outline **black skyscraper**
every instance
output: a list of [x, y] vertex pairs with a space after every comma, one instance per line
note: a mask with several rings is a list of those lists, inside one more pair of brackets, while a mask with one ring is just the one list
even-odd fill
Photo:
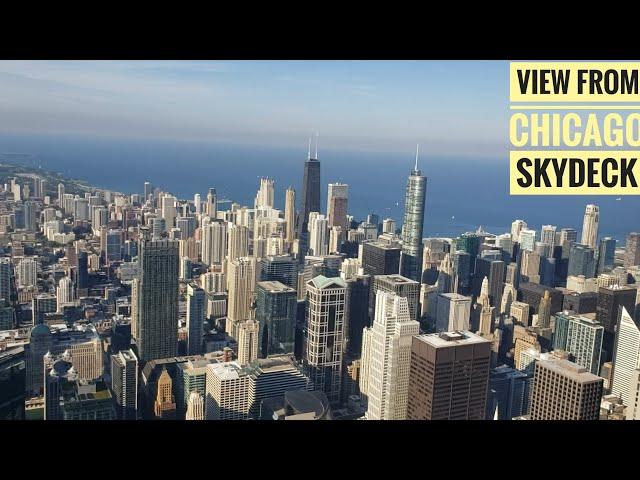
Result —
[[315, 158], [311, 158], [311, 153], [309, 149], [309, 157], [305, 164], [302, 191], [302, 204], [298, 215], [297, 224], [297, 235], [299, 239], [299, 251], [298, 260], [302, 264], [308, 248], [308, 220], [310, 212], [320, 212], [320, 163], [317, 159], [317, 141], [316, 146]]

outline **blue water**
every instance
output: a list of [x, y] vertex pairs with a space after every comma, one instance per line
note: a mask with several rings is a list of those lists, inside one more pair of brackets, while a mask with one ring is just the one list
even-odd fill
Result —
[[[191, 198], [198, 192], [204, 197], [209, 187], [215, 187], [220, 197], [252, 206], [261, 175], [276, 179], [276, 207], [284, 209], [284, 191], [290, 184], [300, 193], [306, 151], [284, 146], [280, 148], [155, 140], [130, 140], [99, 138], [54, 136], [33, 136], [0, 134], [0, 153], [25, 153], [22, 163], [58, 172], [87, 181], [101, 187], [129, 193], [142, 193], [144, 181], [149, 181], [183, 198]], [[600, 206], [600, 236], [610, 235], [622, 242], [629, 231], [640, 231], [640, 196], [627, 196], [618, 201], [612, 196], [591, 197], [579, 196], [510, 196], [508, 192], [508, 164], [506, 153], [504, 159], [488, 158], [423, 158], [420, 168], [428, 178], [424, 236], [454, 236], [481, 226], [493, 233], [510, 232], [510, 223], [517, 218], [521, 218], [538, 231], [543, 223], [581, 230], [585, 204], [594, 203]], [[322, 207], [326, 208], [326, 183], [340, 181], [350, 184], [349, 212], [360, 220], [373, 211], [382, 218], [392, 217], [401, 225], [406, 178], [413, 166], [413, 159], [404, 154], [337, 151], [328, 148], [320, 152], [322, 189]]]

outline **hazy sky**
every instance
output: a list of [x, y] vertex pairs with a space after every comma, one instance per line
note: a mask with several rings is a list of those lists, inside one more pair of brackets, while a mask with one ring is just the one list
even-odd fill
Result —
[[498, 156], [506, 151], [508, 116], [508, 62], [452, 61], [80, 61], [0, 61], [0, 133], [62, 134], [135, 138], [153, 138], [285, 146], [304, 145], [309, 134], [319, 131], [321, 148], [334, 149], [412, 151], [418, 141], [426, 154], [447, 154], [461, 156]]

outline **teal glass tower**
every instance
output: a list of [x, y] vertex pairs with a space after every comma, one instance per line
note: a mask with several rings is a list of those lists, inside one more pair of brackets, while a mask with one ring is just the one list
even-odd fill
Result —
[[422, 243], [426, 190], [427, 177], [423, 176], [421, 172], [418, 168], [418, 150], [417, 148], [415, 167], [408, 178], [405, 197], [405, 209], [402, 230], [402, 247], [400, 265], [400, 271], [402, 276], [421, 283], [422, 265], [422, 254], [423, 250]]

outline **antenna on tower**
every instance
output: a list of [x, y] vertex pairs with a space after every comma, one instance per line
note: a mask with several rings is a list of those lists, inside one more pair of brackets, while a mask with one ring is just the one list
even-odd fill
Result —
[[311, 137], [309, 137], [308, 150], [308, 158], [310, 161], [311, 157]]
[[417, 144], [416, 149], [416, 153], [415, 166], [414, 170], [416, 171], [418, 170], [418, 166], [419, 148], [419, 144]]
[[317, 131], [316, 133], [316, 137], [315, 150], [315, 158], [317, 161], [318, 157], [318, 139], [319, 135]]

